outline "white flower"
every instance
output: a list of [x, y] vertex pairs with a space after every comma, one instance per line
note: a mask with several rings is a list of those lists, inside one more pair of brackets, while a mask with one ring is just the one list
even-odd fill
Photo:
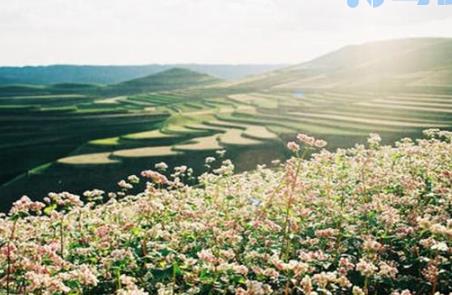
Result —
[[370, 133], [369, 136], [368, 140], [367, 140], [369, 145], [372, 146], [378, 146], [380, 143], [382, 139], [381, 138], [379, 134], [374, 133]]
[[205, 159], [205, 163], [208, 164], [210, 164], [214, 162], [215, 162], [216, 159], [213, 157], [208, 157]]
[[215, 152], [217, 153], [216, 154], [221, 158], [223, 158], [226, 152], [225, 150], [219, 150]]
[[364, 295], [366, 294], [360, 287], [356, 286], [354, 286], [352, 290], [352, 294], [355, 295]]
[[118, 182], [118, 186], [123, 189], [132, 189], [133, 187], [132, 185], [128, 183], [124, 180], [122, 180]]
[[431, 247], [432, 250], [437, 250], [443, 252], [448, 252], [448, 248], [449, 249], [446, 243], [444, 242], [440, 242], [436, 244]]
[[168, 165], [165, 162], [161, 162], [154, 165], [155, 169], [162, 171], [166, 171], [164, 170], [168, 169]]

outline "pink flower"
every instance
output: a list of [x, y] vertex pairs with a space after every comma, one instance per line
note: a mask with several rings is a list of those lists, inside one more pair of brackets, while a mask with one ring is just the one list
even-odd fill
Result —
[[102, 238], [107, 235], [110, 231], [109, 227], [107, 225], [103, 225], [103, 226], [98, 227], [96, 231], [96, 236]]
[[314, 146], [315, 144], [315, 138], [307, 135], [301, 133], [297, 135], [297, 139], [302, 143], [309, 146]]
[[22, 213], [27, 214], [30, 212], [34, 212], [39, 214], [41, 211], [45, 206], [45, 204], [40, 202], [34, 202], [27, 196], [22, 196], [18, 201], [14, 202], [11, 211], [10, 209], [10, 214], [15, 215], [13, 214]]
[[314, 144], [315, 146], [315, 147], [319, 148], [323, 148], [323, 147], [327, 146], [327, 142], [324, 140], [316, 140]]
[[287, 147], [290, 151], [294, 152], [294, 153], [299, 151], [300, 150], [300, 146], [296, 143], [292, 141], [287, 144]]
[[199, 260], [200, 259], [206, 262], [211, 263], [215, 263], [217, 262], [217, 258], [212, 254], [211, 250], [203, 250], [198, 253]]
[[356, 264], [356, 270], [360, 272], [361, 272], [362, 275], [367, 277], [371, 276], [377, 271], [377, 267], [371, 262], [366, 261], [362, 259]]
[[315, 231], [315, 235], [320, 238], [329, 238], [333, 236], [338, 234], [338, 230], [336, 229], [329, 228], [327, 229], [317, 230]]
[[151, 179], [152, 181], [153, 182], [157, 184], [166, 184], [168, 183], [168, 179], [162, 174], [158, 172], [151, 170], [145, 170], [147, 171], [142, 171], [141, 174], [143, 177]]

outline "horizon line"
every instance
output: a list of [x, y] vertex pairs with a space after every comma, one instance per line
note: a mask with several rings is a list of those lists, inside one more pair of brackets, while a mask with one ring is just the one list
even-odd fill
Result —
[[12, 65], [0, 65], [0, 68], [5, 68], [9, 67], [13, 68], [36, 67], [42, 67], [63, 66], [86, 67], [131, 67], [162, 66], [287, 66], [297, 64], [301, 62], [289, 63], [206, 63], [190, 62], [185, 63], [157, 63], [123, 64], [109, 64], [95, 63], [91, 64], [87, 63], [79, 63], [81, 64], [73, 63], [61, 63], [39, 64], [34, 64]]

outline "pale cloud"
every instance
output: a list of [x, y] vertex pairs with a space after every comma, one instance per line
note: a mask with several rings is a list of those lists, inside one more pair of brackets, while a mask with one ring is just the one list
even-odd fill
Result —
[[128, 64], [193, 62], [198, 63], [296, 63], [348, 44], [382, 39], [427, 36], [452, 36], [452, 5], [439, 7], [434, 3], [427, 7], [420, 7], [411, 1], [396, 2], [389, 0], [380, 8], [372, 9], [365, 2], [357, 9], [349, 9], [343, 0], [32, 0], [0, 1], [0, 34], [1, 46], [0, 64], [10, 65], [68, 63], [75, 64]]

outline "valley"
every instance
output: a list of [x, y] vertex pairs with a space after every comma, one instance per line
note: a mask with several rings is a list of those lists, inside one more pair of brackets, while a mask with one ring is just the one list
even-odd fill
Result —
[[[0, 192], [3, 210], [24, 193], [35, 199], [40, 199], [50, 191], [69, 191], [80, 194], [85, 190], [95, 188], [111, 191], [116, 189], [115, 182], [163, 161], [172, 167], [184, 164], [194, 168], [198, 175], [204, 171], [204, 157], [216, 155], [216, 150], [226, 150], [226, 157], [233, 160], [237, 171], [253, 170], [258, 163], [270, 165], [273, 159], [283, 160], [289, 156], [285, 146], [289, 138], [300, 132], [327, 139], [330, 150], [352, 146], [356, 143], [364, 143], [369, 133], [379, 133], [387, 144], [401, 137], [418, 137], [424, 129], [433, 128], [452, 130], [452, 61], [449, 56], [452, 49], [452, 41], [448, 39], [419, 39], [385, 42], [343, 49], [307, 63], [234, 81], [227, 81], [186, 69], [175, 68], [130, 81], [106, 85], [85, 84], [19, 85], [0, 86], [0, 159], [2, 166], [0, 173]], [[404, 57], [418, 59], [417, 67], [410, 65]], [[441, 59], [432, 57], [431, 52], [442, 53]], [[375, 54], [386, 50], [386, 54]]]

